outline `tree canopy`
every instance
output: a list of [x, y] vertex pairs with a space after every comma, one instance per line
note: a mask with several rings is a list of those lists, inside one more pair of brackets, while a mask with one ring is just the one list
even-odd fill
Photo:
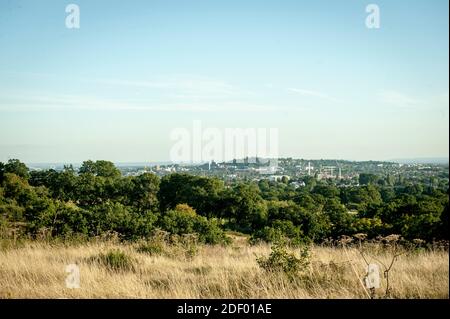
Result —
[[251, 235], [253, 240], [273, 241], [283, 236], [295, 243], [310, 241], [320, 242], [325, 239], [365, 232], [370, 238], [382, 235], [399, 234], [410, 241], [417, 238], [428, 240], [448, 239], [449, 198], [447, 189], [433, 187], [427, 178], [423, 183], [413, 184], [369, 174], [359, 174], [359, 186], [338, 187], [325, 181], [307, 177], [304, 187], [294, 188], [287, 180], [273, 181], [243, 181], [227, 184], [217, 178], [174, 173], [161, 178], [151, 173], [124, 177], [112, 162], [104, 161], [85, 161], [77, 172], [71, 165], [61, 170], [30, 171], [25, 164], [17, 160], [10, 160], [6, 163], [0, 163], [0, 230], [20, 224], [24, 234], [34, 236], [45, 233], [54, 236], [63, 236], [81, 235], [90, 237], [112, 232], [119, 234], [124, 240], [132, 240], [149, 236], [157, 229], [162, 229], [176, 235], [196, 233], [204, 243], [218, 243], [226, 241], [225, 230], [239, 231]]

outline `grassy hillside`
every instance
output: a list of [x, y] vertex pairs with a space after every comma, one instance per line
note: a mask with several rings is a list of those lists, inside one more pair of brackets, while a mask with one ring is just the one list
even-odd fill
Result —
[[[186, 244], [168, 244], [161, 242], [122, 244], [114, 240], [72, 244], [38, 242], [4, 243], [0, 252], [0, 298], [7, 298], [369, 298], [361, 282], [365, 275], [366, 264], [357, 246], [348, 248], [311, 246], [307, 265], [292, 277], [281, 271], [267, 271], [261, 268], [256, 261], [258, 257], [270, 255], [271, 247], [266, 244], [250, 246], [243, 237], [234, 236], [233, 244], [227, 246]], [[386, 281], [382, 279], [382, 287], [376, 291], [376, 298], [449, 298], [449, 256], [446, 250], [432, 249], [406, 251], [397, 258], [389, 274], [391, 290], [389, 297], [385, 295]], [[391, 251], [376, 244], [366, 248], [364, 257], [370, 262], [389, 265], [392, 259]], [[70, 289], [66, 287], [66, 267], [70, 264], [78, 264], [80, 271], [80, 289]]]

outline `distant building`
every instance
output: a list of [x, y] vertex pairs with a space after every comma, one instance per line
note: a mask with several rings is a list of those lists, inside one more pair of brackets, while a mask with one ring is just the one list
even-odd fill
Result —
[[288, 181], [290, 178], [289, 176], [285, 175], [272, 175], [268, 176], [268, 178], [270, 181], [280, 181], [284, 178], [283, 177], [287, 178]]
[[274, 174], [278, 169], [278, 167], [276, 166], [264, 166], [266, 167], [262, 167], [255, 169], [258, 173], [262, 174], [271, 175], [269, 174]]
[[303, 181], [299, 181], [301, 182], [292, 182], [288, 185], [291, 185], [296, 189], [300, 187], [305, 187], [306, 185], [307, 184]]

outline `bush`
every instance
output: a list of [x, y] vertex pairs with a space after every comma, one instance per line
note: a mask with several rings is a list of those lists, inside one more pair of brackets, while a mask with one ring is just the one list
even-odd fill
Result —
[[138, 253], [143, 253], [147, 254], [151, 256], [160, 255], [162, 255], [164, 251], [164, 245], [160, 242], [155, 241], [151, 241], [149, 242], [141, 243], [136, 249]]
[[151, 212], [139, 213], [134, 211], [132, 207], [125, 206], [119, 203], [107, 202], [94, 208], [95, 209], [94, 215], [96, 218], [96, 232], [101, 233], [109, 231], [113, 231], [118, 233], [122, 239], [133, 240], [146, 237], [150, 235], [154, 229], [154, 224], [157, 218], [157, 216]]
[[145, 241], [142, 241], [136, 248], [136, 252], [147, 254], [151, 256], [162, 255], [172, 258], [176, 258], [181, 257], [188, 260], [192, 259], [199, 252], [198, 237], [196, 234], [186, 234], [182, 235], [172, 234], [159, 230], [156, 230], [151, 238]]
[[91, 218], [91, 213], [88, 211], [79, 208], [75, 206], [72, 206], [65, 204], [58, 206], [54, 216], [52, 216], [52, 221], [46, 226], [51, 227], [53, 236], [65, 236], [74, 234], [78, 234], [89, 235], [89, 221]]
[[197, 234], [200, 242], [203, 243], [212, 244], [227, 243], [228, 241], [223, 231], [215, 220], [208, 220], [206, 217], [197, 215], [195, 210], [186, 204], [178, 204], [174, 210], [168, 210], [161, 220], [160, 224], [161, 228], [174, 235]]
[[285, 242], [290, 245], [294, 246], [298, 246], [309, 242], [309, 238], [305, 237], [303, 233], [299, 227], [294, 225], [291, 221], [285, 220], [274, 220], [271, 226], [267, 226], [260, 230], [254, 233], [251, 238], [251, 242], [255, 243], [261, 240], [270, 243], [275, 243], [281, 241]]
[[267, 257], [261, 257], [257, 258], [257, 262], [260, 267], [264, 270], [270, 272], [281, 272], [288, 275], [290, 277], [294, 277], [303, 271], [309, 266], [310, 260], [310, 255], [308, 246], [304, 246], [300, 251], [299, 257], [297, 257], [295, 253], [288, 252], [286, 246], [280, 243], [277, 243], [271, 247], [271, 254]]
[[104, 254], [101, 254], [91, 259], [95, 261], [113, 271], [125, 271], [134, 269], [133, 259], [125, 253], [119, 250], [112, 250]]
[[200, 217], [196, 225], [196, 230], [200, 242], [208, 244], [229, 244], [231, 241], [225, 234], [223, 230], [220, 228], [219, 224], [216, 219], [209, 220], [205, 217]]

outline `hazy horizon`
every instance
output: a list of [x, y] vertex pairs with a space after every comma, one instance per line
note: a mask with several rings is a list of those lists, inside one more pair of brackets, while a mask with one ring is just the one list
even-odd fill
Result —
[[365, 26], [367, 1], [242, 1], [133, 1], [123, 2], [74, 0], [80, 9], [80, 29], [68, 29], [65, 25], [67, 2], [51, 1], [29, 1], [1, 1], [0, 7], [0, 161], [17, 158], [24, 162], [39, 163], [81, 162], [88, 159], [103, 159], [115, 162], [168, 161], [171, 145], [170, 133], [177, 128], [191, 129], [193, 121], [201, 120], [204, 128], [279, 128], [279, 157], [310, 158], [342, 158], [352, 160], [383, 160], [439, 157], [448, 159], [449, 147], [448, 0], [376, 1], [380, 9], [380, 29], [370, 29]]
[[[405, 164], [449, 164], [449, 157], [429, 157], [425, 158], [412, 158], [398, 159], [376, 160], [371, 160], [374, 161], [387, 162]], [[178, 164], [181, 165], [200, 165], [208, 162], [204, 161], [199, 163], [186, 163], [182, 162], [160, 161], [145, 161], [117, 162], [118, 161], [112, 162], [117, 166], [125, 166], [168, 165]], [[44, 166], [55, 165], [81, 165], [83, 161], [78, 162], [70, 161], [63, 161], [61, 162], [25, 162], [26, 165]], [[294, 159], [299, 159], [309, 161], [318, 161], [323, 160], [357, 162], [366, 162], [362, 161], [347, 159], [323, 158], [293, 158]], [[109, 160], [107, 159], [85, 159], [88, 160]]]

